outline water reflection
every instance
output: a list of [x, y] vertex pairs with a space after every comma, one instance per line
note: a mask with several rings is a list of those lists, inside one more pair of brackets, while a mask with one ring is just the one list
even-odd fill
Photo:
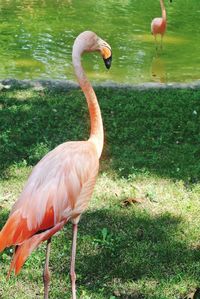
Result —
[[163, 83], [167, 82], [166, 66], [165, 63], [164, 59], [160, 56], [154, 56], [152, 62], [150, 72], [152, 80], [156, 82], [159, 82]]

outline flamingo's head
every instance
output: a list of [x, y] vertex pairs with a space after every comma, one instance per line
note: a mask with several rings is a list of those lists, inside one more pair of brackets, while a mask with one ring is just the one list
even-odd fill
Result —
[[110, 45], [100, 38], [99, 37], [99, 42], [98, 40], [99, 46], [99, 50], [103, 58], [106, 68], [109, 69], [111, 67], [112, 59], [112, 53]]
[[75, 44], [78, 43], [78, 46], [80, 50], [80, 52], [91, 52], [96, 51], [100, 52], [105, 64], [105, 65], [108, 70], [111, 66], [112, 58], [112, 53], [110, 45], [98, 36], [94, 32], [90, 31], [83, 31], [77, 38]]

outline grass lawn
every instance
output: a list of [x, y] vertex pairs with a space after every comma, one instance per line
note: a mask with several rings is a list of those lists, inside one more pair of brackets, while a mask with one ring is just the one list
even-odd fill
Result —
[[[89, 209], [82, 217], [79, 227], [78, 247], [76, 263], [78, 298], [87, 299], [112, 299], [116, 298], [131, 299], [181, 299], [200, 285], [200, 90], [170, 89], [131, 90], [127, 89], [95, 88], [100, 103], [105, 129], [105, 146], [101, 161], [101, 169]], [[88, 111], [81, 90], [70, 90], [66, 92], [57, 92], [28, 90], [0, 91], [0, 228], [5, 223], [11, 206], [19, 194], [33, 165], [45, 154], [57, 145], [67, 140], [78, 140], [87, 139], [89, 128]], [[19, 276], [5, 280], [12, 254], [12, 248], [7, 249], [0, 256], [0, 298], [4, 299], [43, 298], [42, 272], [45, 254], [45, 243], [28, 259]], [[50, 299], [70, 298], [70, 283], [68, 274], [70, 259], [71, 235], [71, 224], [69, 224], [53, 238], [50, 265], [52, 276]], [[140, 203], [133, 203], [137, 198]]]

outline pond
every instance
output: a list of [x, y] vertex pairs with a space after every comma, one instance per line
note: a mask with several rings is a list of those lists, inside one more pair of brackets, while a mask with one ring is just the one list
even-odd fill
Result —
[[104, 39], [109, 42], [113, 50], [113, 64], [110, 71], [105, 70], [101, 59], [95, 54], [86, 55], [84, 59], [84, 65], [90, 79], [95, 82], [113, 81], [119, 83], [164, 82], [190, 82], [200, 79], [200, 0], [174, 0], [171, 4], [169, 0], [165, 0], [168, 20], [168, 26], [164, 41], [163, 50], [156, 51], [153, 37], [150, 32], [150, 25], [152, 18], [161, 16], [159, 0], [103, 0], [99, 1], [93, 0], [0, 0], [0, 79], [10, 78], [25, 79], [60, 79], [75, 80], [71, 60], [71, 50], [74, 39], [81, 31], [88, 30], [94, 31]]

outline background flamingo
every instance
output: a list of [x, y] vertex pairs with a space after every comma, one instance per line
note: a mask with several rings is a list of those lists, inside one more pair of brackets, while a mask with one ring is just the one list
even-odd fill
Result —
[[[154, 18], [151, 23], [151, 31], [154, 36], [155, 40], [156, 44], [157, 42], [157, 34], [160, 34], [161, 36], [161, 46], [162, 48], [163, 37], [165, 33], [167, 24], [166, 11], [163, 0], [160, 0], [161, 9], [162, 13], [162, 17], [158, 18]], [[169, 1], [172, 2], [172, 0]]]
[[0, 233], [0, 251], [9, 246], [15, 245], [15, 252], [11, 263], [9, 275], [13, 269], [17, 275], [25, 261], [32, 251], [42, 242], [47, 240], [46, 260], [43, 274], [44, 286], [44, 298], [48, 298], [48, 291], [50, 282], [49, 261], [51, 238], [54, 234], [62, 228], [66, 222], [71, 221], [73, 225], [73, 236], [70, 271], [72, 288], [72, 298], [76, 299], [75, 272], [75, 259], [78, 222], [79, 222], [81, 213], [86, 209], [94, 188], [99, 166], [99, 160], [103, 146], [103, 127], [100, 109], [97, 100], [95, 93], [83, 70], [81, 63], [81, 56], [84, 51], [99, 51], [104, 59], [106, 67], [110, 69], [112, 58], [110, 46], [93, 32], [85, 31], [78, 36], [74, 43], [72, 57], [75, 72], [79, 83], [85, 95], [90, 113], [91, 129], [90, 136], [87, 141], [78, 141], [66, 142], [58, 146], [47, 154], [34, 168], [20, 196], [14, 205], [7, 221]]

